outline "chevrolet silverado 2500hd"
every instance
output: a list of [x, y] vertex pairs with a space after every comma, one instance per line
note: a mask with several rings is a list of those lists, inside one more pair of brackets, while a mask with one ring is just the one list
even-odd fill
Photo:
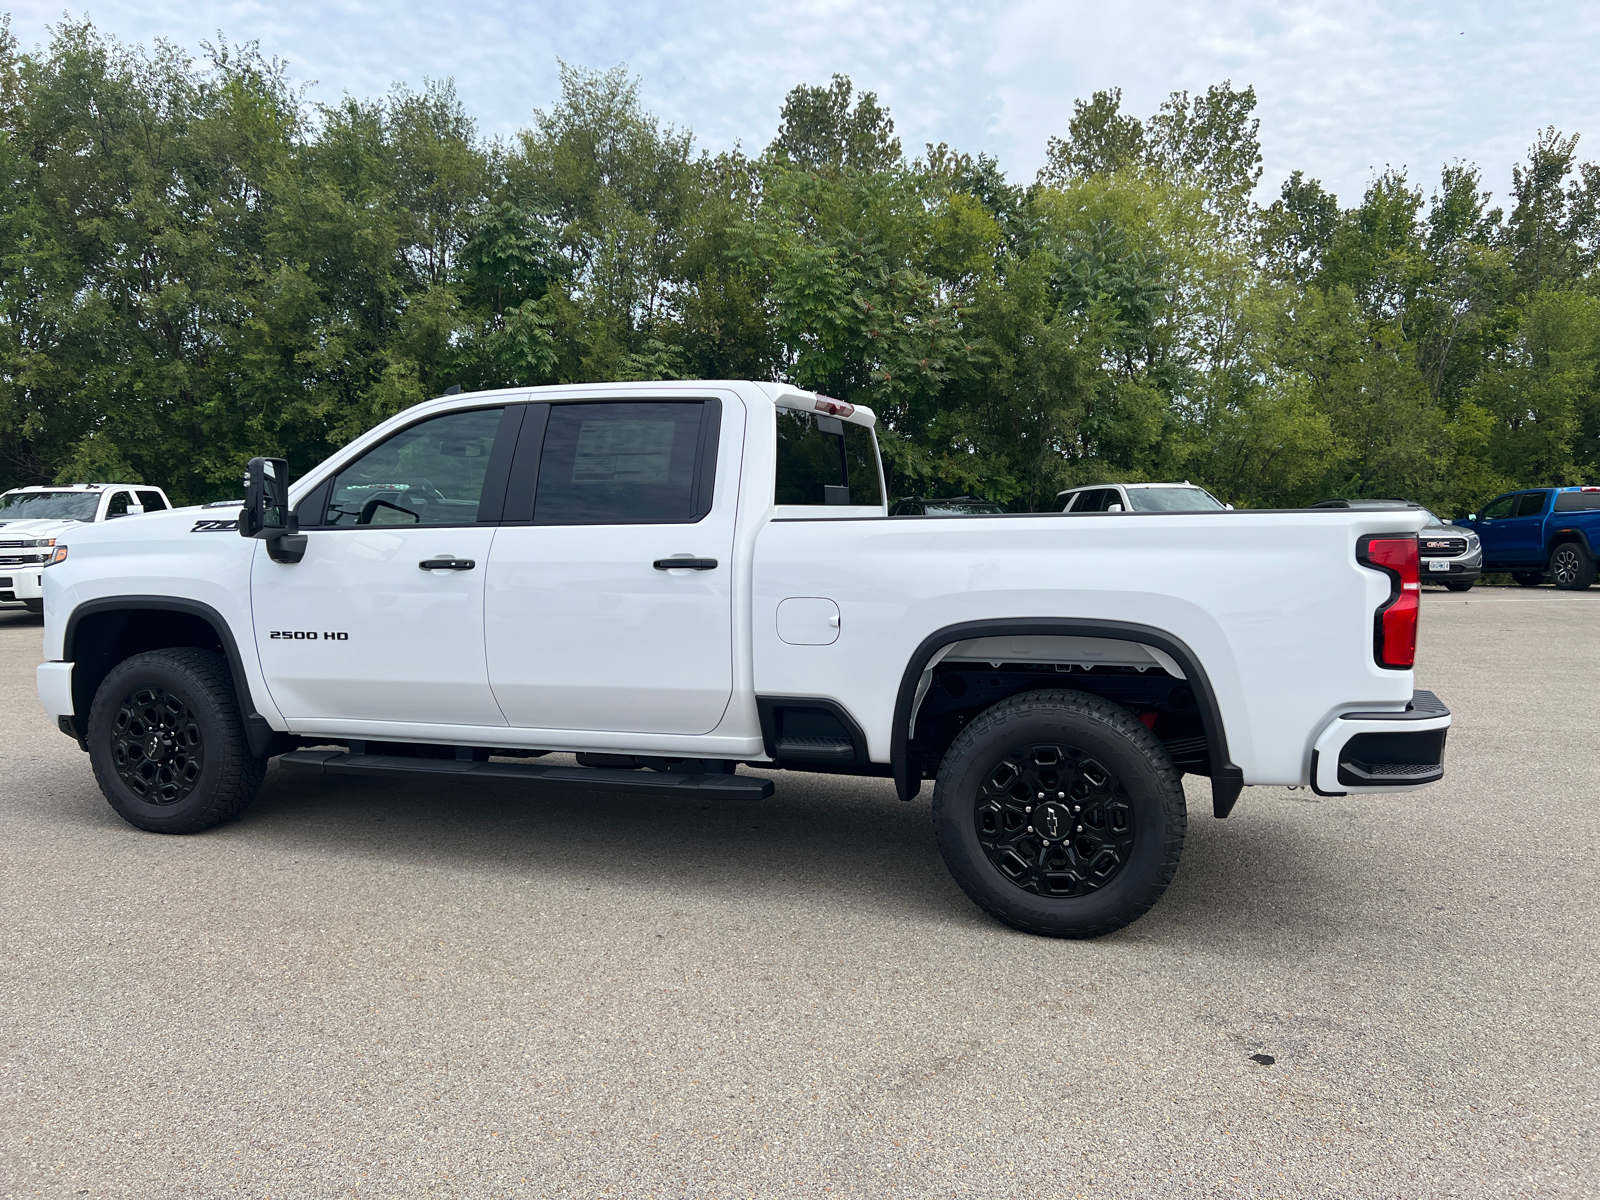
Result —
[[[237, 814], [259, 787], [271, 756], [287, 771], [498, 780], [609, 792], [760, 800], [774, 787], [749, 767], [887, 776], [907, 801], [931, 778], [937, 839], [952, 874], [980, 907], [1021, 930], [1084, 937], [1119, 928], [1151, 907], [1175, 873], [1187, 823], [1181, 773], [1209, 776], [1214, 814], [1226, 817], [1244, 784], [1309, 786], [1324, 794], [1405, 791], [1440, 779], [1449, 710], [1413, 683], [1421, 510], [1320, 510], [889, 517], [871, 411], [774, 383], [677, 382], [522, 389], [438, 398], [388, 419], [290, 487], [282, 460], [252, 459], [240, 508], [175, 509], [112, 532], [88, 526], [55, 546], [46, 571], [46, 659], [37, 677], [44, 708], [87, 751], [99, 785], [118, 814], [144, 830], [193, 833]], [[576, 753], [578, 766], [537, 762], [551, 751]]]

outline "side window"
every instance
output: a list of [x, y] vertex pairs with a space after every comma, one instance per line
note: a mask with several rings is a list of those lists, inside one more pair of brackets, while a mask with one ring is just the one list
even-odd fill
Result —
[[1554, 508], [1555, 512], [1586, 511], [1600, 509], [1600, 490], [1587, 488], [1581, 491], [1565, 491], [1557, 493]]
[[1519, 498], [1515, 516], [1535, 516], [1541, 514], [1545, 505], [1546, 493], [1542, 492], [1523, 493]]
[[491, 452], [503, 409], [497, 408], [452, 412], [421, 422], [398, 432], [342, 470], [332, 484], [325, 525], [336, 527], [379, 525], [455, 525], [475, 523]]
[[160, 493], [152, 490], [137, 490], [138, 501], [144, 508], [147, 513], [165, 510], [168, 506]]
[[556, 404], [551, 407], [540, 456], [533, 519], [536, 524], [571, 525], [588, 524], [692, 523], [710, 511], [719, 407], [713, 402], [640, 401], [636, 402]]
[[1510, 516], [1518, 497], [1512, 495], [1499, 497], [1484, 507], [1480, 514], [1480, 518], [1485, 520], [1500, 519]]
[[777, 457], [774, 504], [806, 506], [839, 505], [878, 506], [882, 501], [877, 450], [871, 429], [829, 416], [781, 408], [777, 410]]
[[128, 515], [130, 500], [130, 493], [125, 490], [118, 490], [112, 494], [106, 510], [106, 519], [110, 519]]
[[1104, 512], [1110, 503], [1116, 502], [1118, 498], [1116, 492], [1102, 489], [1078, 493], [1078, 499], [1071, 511], [1075, 513], [1088, 512]]

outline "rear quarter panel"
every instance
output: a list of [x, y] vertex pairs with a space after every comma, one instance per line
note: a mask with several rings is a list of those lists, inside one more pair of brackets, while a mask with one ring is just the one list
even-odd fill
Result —
[[[1354, 545], [1363, 533], [1416, 532], [1424, 520], [1417, 512], [1297, 511], [1057, 516], [772, 520], [761, 531], [755, 547], [752, 594], [754, 684], [757, 694], [827, 697], [847, 707], [866, 731], [873, 761], [889, 761], [892, 713], [905, 666], [922, 640], [944, 627], [968, 621], [1052, 617], [1130, 622], [1159, 628], [1187, 645], [1208, 674], [1222, 713], [1231, 756], [1249, 783], [1304, 783], [1314, 735], [1338, 711], [1365, 706], [1397, 707], [1411, 699], [1413, 672], [1381, 669], [1373, 658], [1373, 613], [1389, 596], [1388, 577], [1357, 565]], [[776, 606], [789, 597], [826, 597], [840, 606], [840, 637], [831, 646], [791, 646], [777, 637]]]

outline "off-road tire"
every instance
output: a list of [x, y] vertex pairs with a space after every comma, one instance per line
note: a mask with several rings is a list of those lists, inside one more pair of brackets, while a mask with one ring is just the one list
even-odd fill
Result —
[[[979, 715], [953, 742], [940, 765], [932, 805], [935, 830], [942, 855], [955, 880], [978, 906], [995, 918], [1023, 932], [1067, 938], [1090, 938], [1110, 933], [1137, 919], [1155, 904], [1175, 876], [1186, 831], [1187, 816], [1181, 777], [1160, 741], [1126, 709], [1081, 691], [1053, 690], [1027, 693], [999, 702]], [[1124, 795], [1134, 831], [1131, 849], [1113, 877], [1097, 890], [1084, 895], [1052, 896], [1024, 890], [993, 863], [979, 836], [979, 799], [996, 767], [1023, 747], [1052, 743], [1103, 763]]]
[[[147, 831], [176, 834], [197, 833], [237, 816], [260, 789], [267, 762], [250, 754], [230, 671], [221, 654], [186, 647], [151, 651], [128, 658], [112, 669], [97, 691], [90, 710], [87, 740], [96, 781], [113, 809], [129, 823]], [[199, 764], [195, 777], [174, 790], [183, 792], [178, 798], [162, 803], [139, 795], [122, 776], [129, 768], [124, 754], [120, 773], [116, 745], [127, 743], [129, 735], [117, 725], [140, 695], [164, 695], [181, 708], [194, 745], [189, 748]]]
[[1471, 590], [1474, 585], [1471, 583], [1446, 582], [1444, 586], [1451, 592], [1466, 592]]
[[1595, 560], [1586, 553], [1582, 545], [1575, 542], [1566, 542], [1554, 547], [1549, 564], [1549, 576], [1552, 583], [1560, 590], [1581, 590], [1589, 588], [1596, 582], [1597, 572]]
[[1531, 587], [1541, 586], [1545, 578], [1542, 571], [1522, 571], [1520, 572], [1512, 572], [1512, 579], [1518, 586]]

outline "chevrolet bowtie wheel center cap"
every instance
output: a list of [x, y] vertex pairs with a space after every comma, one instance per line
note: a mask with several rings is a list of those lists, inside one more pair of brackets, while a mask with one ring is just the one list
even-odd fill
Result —
[[1066, 837], [1072, 829], [1070, 812], [1064, 804], [1050, 802], [1036, 807], [1032, 815], [1032, 821], [1037, 833], [1045, 839], [1054, 840]]

